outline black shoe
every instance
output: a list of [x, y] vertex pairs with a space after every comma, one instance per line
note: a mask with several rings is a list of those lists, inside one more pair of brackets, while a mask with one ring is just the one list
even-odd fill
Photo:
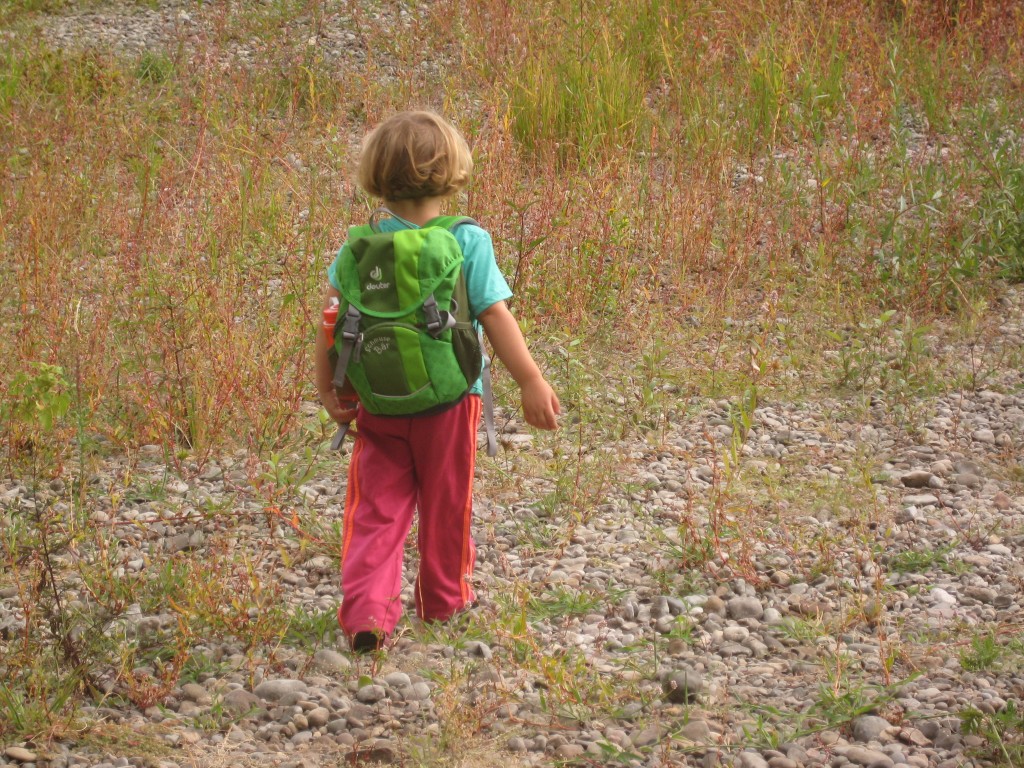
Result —
[[386, 635], [377, 631], [361, 631], [356, 633], [351, 639], [350, 643], [353, 653], [360, 654], [364, 654], [378, 651], [382, 649], [386, 639]]

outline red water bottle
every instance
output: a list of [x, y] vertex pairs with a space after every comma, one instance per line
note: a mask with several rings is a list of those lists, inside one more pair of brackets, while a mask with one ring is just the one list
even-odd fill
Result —
[[328, 306], [323, 309], [322, 316], [322, 328], [328, 341], [329, 346], [333, 346], [334, 342], [334, 331], [337, 319], [339, 308], [339, 299], [332, 297], [329, 302]]

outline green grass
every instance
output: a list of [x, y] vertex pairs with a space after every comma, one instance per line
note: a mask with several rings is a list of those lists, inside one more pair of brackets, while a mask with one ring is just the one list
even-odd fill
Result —
[[968, 565], [950, 557], [956, 545], [950, 544], [927, 550], [912, 550], [896, 553], [889, 558], [889, 568], [898, 572], [911, 573], [928, 571], [937, 568], [945, 573], [961, 574], [970, 569]]

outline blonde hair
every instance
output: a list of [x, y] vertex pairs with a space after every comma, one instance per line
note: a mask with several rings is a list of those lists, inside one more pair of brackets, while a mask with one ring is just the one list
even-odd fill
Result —
[[468, 183], [473, 167], [472, 157], [466, 141], [458, 131], [442, 117], [430, 111], [408, 111], [395, 114], [376, 127], [364, 140], [356, 172], [357, 182], [369, 194], [387, 201], [449, 196], [459, 191]]

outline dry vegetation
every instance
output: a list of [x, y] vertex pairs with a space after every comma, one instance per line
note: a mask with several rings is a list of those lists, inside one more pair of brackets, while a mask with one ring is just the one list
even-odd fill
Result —
[[[25, 631], [0, 636], [0, 735], [38, 736], [73, 731], [80, 701], [111, 694], [145, 707], [173, 687], [189, 661], [193, 626], [259, 643], [283, 641], [291, 619], [272, 610], [279, 585], [260, 583], [259, 554], [225, 546], [208, 562], [167, 561], [157, 580], [111, 578], [110, 530], [88, 523], [99, 494], [115, 512], [141, 453], [161, 455], [177, 475], [198, 475], [211, 460], [237, 452], [256, 505], [201, 513], [295, 524], [286, 501], [321, 461], [326, 424], [313, 414], [310, 357], [326, 265], [351, 221], [361, 221], [372, 205], [353, 185], [349, 171], [359, 137], [389, 111], [417, 104], [451, 116], [471, 140], [477, 176], [460, 207], [490, 228], [516, 296], [513, 307], [571, 412], [570, 445], [587, 430], [647, 434], [689, 396], [735, 397], [755, 407], [757, 394], [806, 398], [841, 389], [906, 396], [981, 383], [982, 372], [914, 346], [922, 328], [940, 325], [953, 340], [984, 336], [1003, 285], [1024, 279], [1024, 7], [1013, 0], [783, 0], [595, 2], [273, 0], [188, 7], [204, 24], [185, 27], [169, 46], [140, 52], [56, 45], [40, 32], [59, 14], [106, 5], [49, 0], [0, 1], [0, 360], [2, 465], [8, 488], [28, 489], [32, 508], [5, 508], [0, 519], [0, 588], [13, 589], [26, 606]], [[174, 649], [118, 645], [105, 629], [132, 604], [172, 598], [183, 618]], [[567, 479], [567, 509], [596, 504], [609, 478], [570, 462], [549, 470]], [[91, 605], [62, 601], [61, 579], [89, 586]], [[117, 488], [89, 485], [95, 469], [117, 457]], [[487, 494], [515, 493], [514, 481], [501, 475], [483, 481]], [[331, 548], [333, 531], [301, 531], [309, 545]], [[623, 394], [615, 403], [591, 396], [604, 388]], [[145, 662], [156, 675], [142, 680], [132, 672]], [[353, 33], [328, 40], [326, 29]]]

